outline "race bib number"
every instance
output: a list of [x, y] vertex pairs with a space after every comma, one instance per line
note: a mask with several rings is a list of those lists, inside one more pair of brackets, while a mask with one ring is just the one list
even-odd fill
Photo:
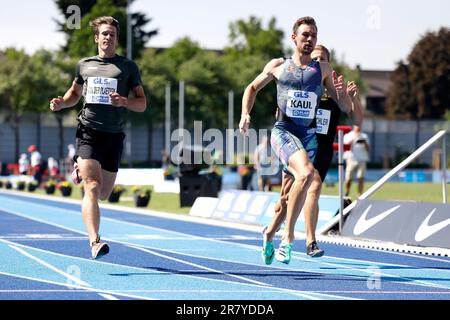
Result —
[[118, 80], [114, 78], [98, 77], [88, 77], [87, 82], [86, 103], [105, 104], [111, 104], [109, 94], [112, 92], [116, 92], [117, 88]]
[[315, 111], [317, 104], [317, 95], [313, 92], [298, 90], [288, 90], [287, 104], [286, 109], [286, 115], [292, 118], [310, 119], [314, 119], [315, 115]]
[[317, 111], [316, 118], [316, 133], [326, 135], [328, 134], [329, 127], [331, 116], [331, 112], [330, 110], [320, 109], [320, 107]]

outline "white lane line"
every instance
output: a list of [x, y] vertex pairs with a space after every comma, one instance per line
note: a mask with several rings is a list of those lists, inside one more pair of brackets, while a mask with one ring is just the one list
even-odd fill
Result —
[[100, 293], [98, 294], [108, 300], [119, 300], [118, 298], [113, 296], [109, 294], [104, 294]]
[[[379, 262], [374, 262], [363, 260], [354, 260], [345, 258], [333, 257], [335, 260], [351, 261], [354, 263], [367, 263], [368, 265], [363, 268], [355, 268], [347, 266], [337, 263], [320, 261], [312, 261], [325, 265], [333, 266], [337, 269], [346, 269], [350, 271], [358, 271], [366, 273], [370, 276], [373, 275], [373, 271], [368, 267], [376, 267], [380, 269], [377, 272], [377, 276], [389, 278], [389, 277], [398, 279], [398, 281], [392, 281], [407, 285], [412, 285], [429, 287], [445, 289], [449, 289], [449, 286], [442, 284], [425, 281], [421, 280], [416, 280], [414, 277], [416, 276], [404, 276], [398, 275], [391, 273], [387, 273], [381, 272], [383, 266], [389, 266], [402, 267], [406, 269], [418, 268], [404, 265], [391, 264]], [[292, 258], [295, 259], [304, 261], [308, 261], [312, 258], [305, 258], [298, 256], [295, 253]], [[411, 281], [411, 283], [405, 282], [403, 280]], [[440, 271], [449, 272], [446, 270], [438, 270]], [[421, 270], [425, 270], [425, 268], [421, 268]], [[415, 275], [420, 277], [420, 274]], [[353, 278], [355, 276], [349, 275]]]
[[[383, 242], [367, 239], [359, 239], [340, 236], [328, 235], [318, 235], [317, 240], [324, 243], [328, 243], [334, 245], [343, 245], [353, 247], [359, 249], [379, 252], [382, 251], [383, 253], [395, 255], [403, 255], [418, 259], [433, 260], [448, 263], [450, 263], [450, 259], [445, 259], [445, 257], [450, 257], [450, 249], [446, 248], [430, 247], [424, 247], [392, 243]], [[306, 236], [303, 235], [298, 239], [305, 240]], [[441, 259], [435, 257], [441, 256]]]
[[[5, 272], [0, 271], [0, 275], [3, 275], [11, 277], [29, 280], [43, 283], [66, 287], [74, 289], [66, 290], [59, 290], [62, 292], [76, 292], [87, 293], [85, 292], [100, 293], [113, 294], [131, 298], [139, 299], [144, 300], [155, 300], [150, 298], [146, 297], [127, 294], [123, 294], [121, 290], [106, 290], [84, 287], [78, 285], [67, 283], [62, 283], [54, 281], [37, 278], [21, 275], [13, 274]], [[49, 290], [38, 290], [37, 288], [36, 292], [45, 292]], [[129, 292], [138, 292], [137, 290], [133, 291], [129, 289]], [[9, 293], [9, 291], [4, 290]]]
[[79, 284], [79, 285], [88, 287], [92, 287], [90, 284], [85, 282], [78, 278], [63, 271], [44, 261], [28, 253], [20, 248], [17, 247], [13, 245], [8, 246], [15, 250], [29, 258], [30, 258], [42, 265], [48, 268], [57, 273], [62, 275], [67, 278], [67, 279]]
[[[42, 219], [38, 218], [10, 209], [2, 209], [2, 210], [25, 218], [71, 231], [83, 234], [87, 234], [86, 232]], [[191, 257], [196, 257], [219, 261], [231, 262], [233, 263], [250, 265], [261, 266], [260, 264], [252, 263], [243, 263], [239, 261], [231, 260], [227, 260], [205, 256], [199, 255], [186, 254], [179, 252], [165, 249], [148, 247], [149, 246], [143, 246], [146, 248], [150, 248]], [[150, 226], [134, 223], [126, 222], [112, 218], [105, 218], [108, 220], [114, 221], [115, 223], [132, 225], [142, 227], [146, 229], [150, 229], [162, 231], [168, 233], [173, 233], [194, 238], [198, 236], [192, 236], [190, 235], [159, 228], [155, 228]], [[230, 244], [235, 246], [259, 251], [261, 249], [253, 245], [242, 244], [238, 243], [231, 243], [222, 241], [199, 237], [203, 240], [207, 241]], [[328, 273], [317, 271], [313, 271], [305, 269], [293, 269], [277, 267], [270, 267], [273, 268], [288, 270], [301, 271], [308, 273], [314, 272], [315, 273], [327, 274]], [[106, 240], [111, 240], [125, 245], [136, 246], [136, 244], [125, 241], [116, 241], [110, 238], [103, 238]], [[324, 297], [326, 296], [337, 299], [354, 299], [352, 298], [343, 296], [323, 295]], [[224, 280], [210, 279], [215, 281], [239, 284], [243, 286], [247, 284]], [[71, 214], [80, 216], [80, 213], [65, 209], [64, 210]], [[277, 287], [277, 289], [291, 293], [296, 291]], [[43, 205], [36, 205], [47, 209], [50, 207]], [[43, 252], [49, 252], [41, 249], [34, 248], [35, 250], [39, 250]], [[65, 256], [65, 255], [51, 252], [54, 254]], [[194, 277], [187, 275], [182, 275], [185, 277]], [[9, 242], [6, 240], [0, 239], [0, 241]], [[99, 261], [94, 261], [98, 263], [103, 263]], [[78, 257], [70, 257], [74, 259]], [[122, 265], [115, 264], [119, 266], [124, 266]]]
[[[108, 217], [102, 217], [102, 220], [106, 220], [112, 222], [138, 227], [155, 231], [160, 231], [166, 234], [170, 234], [170, 237], [173, 237], [176, 233], [183, 241], [192, 240], [206, 240], [212, 242], [216, 242], [221, 244], [225, 243], [237, 246], [251, 249], [255, 249], [255, 245], [252, 245], [223, 241], [217, 239], [198, 236], [188, 234], [170, 230], [151, 226], [134, 222], [130, 222]], [[37, 218], [13, 210], [7, 209], [1, 209], [6, 212], [7, 212], [24, 217], [29, 219], [38, 221], [43, 223], [52, 225], [71, 231], [79, 233], [86, 234], [85, 232], [75, 229]], [[81, 217], [81, 212], [69, 209], [62, 209], [66, 212]], [[42, 204], [33, 204], [36, 206], [46, 209], [50, 208], [54, 211], [54, 208], [48, 205]], [[364, 260], [360, 260], [344, 258], [332, 257], [339, 260], [356, 261], [366, 261]], [[153, 235], [153, 237], [164, 238], [169, 237], [166, 235]], [[114, 240], [118, 239], [122, 240], [120, 236], [114, 239]], [[406, 265], [397, 265], [401, 266], [408, 267]], [[383, 263], [375, 262], [378, 264], [385, 264]], [[123, 243], [128, 244], [125, 240]], [[257, 247], [257, 251], [261, 248]], [[425, 256], [420, 258], [426, 258]]]
[[[385, 290], [386, 291], [378, 290], [347, 290], [349, 291], [341, 290], [314, 290], [309, 292], [312, 294], [335, 293], [358, 294], [371, 294], [384, 295], [388, 294], [421, 295], [450, 295], [450, 291], [401, 291], [391, 290], [393, 291]], [[206, 293], [254, 293], [254, 291], [248, 290], [229, 290], [207, 289], [193, 290], [185, 289], [187, 290], [167, 289], [137, 289], [135, 290], [120, 290], [121, 293], [125, 292], [128, 293], [199, 293], [197, 292]], [[87, 293], [92, 291], [77, 289], [67, 289], [63, 290], [53, 289], [0, 289], [0, 293]], [[103, 294], [97, 293], [101, 296], [112, 300], [121, 300], [109, 294]], [[280, 293], [276, 290], [257, 291], [263, 293]], [[126, 297], [128, 295], [122, 295]]]
[[[253, 282], [258, 286], [262, 286], [266, 288], [271, 288], [275, 291], [272, 292], [285, 292], [293, 294], [304, 298], [316, 300], [321, 300], [316, 296], [312, 296], [305, 293], [303, 291], [278, 287], [268, 284], [235, 275], [232, 275], [227, 273], [188, 262], [184, 260], [175, 258], [158, 253], [151, 250], [146, 247], [141, 247], [131, 244], [126, 244], [130, 247], [165, 258], [173, 260], [190, 265], [196, 266], [202, 268], [216, 272], [248, 281]], [[208, 257], [200, 257], [206, 259], [218, 261], [231, 262], [239, 264], [255, 265], [257, 264], [238, 262], [239, 261], [226, 260]], [[356, 299], [348, 297], [342, 296], [338, 296], [327, 294], [320, 294], [316, 294], [322, 297], [328, 297], [341, 299], [345, 299], [356, 300]], [[190, 257], [194, 256], [187, 254], [181, 254], [175, 251], [168, 250], [164, 249], [156, 249], [158, 250], [168, 252], [174, 254], [178, 254]], [[284, 269], [275, 271], [282, 272], [289, 272], [293, 269]], [[241, 269], [237, 270], [242, 272]], [[301, 270], [307, 272], [307, 270]], [[231, 272], [234, 270], [230, 270]]]
[[[370, 241], [368, 238], [361, 241], [354, 239], [347, 241], [345, 237], [341, 237], [337, 240], [335, 236], [321, 235], [316, 235], [319, 241], [336, 245], [348, 245], [365, 250], [382, 251], [385, 253], [409, 255], [411, 258], [424, 259], [430, 259], [438, 261], [450, 263], [450, 260], [444, 260], [436, 258], [430, 258], [430, 256], [438, 255], [446, 257], [450, 257], [450, 250], [448, 249], [429, 247], [420, 247], [399, 245], [383, 243], [378, 241]], [[223, 221], [215, 219], [176, 214], [168, 212], [163, 212], [146, 209], [135, 208], [103, 203], [100, 205], [102, 209], [110, 210], [119, 213], [130, 212], [137, 215], [149, 217], [154, 217], [172, 220], [222, 227], [245, 231], [260, 233], [263, 226], [256, 225], [242, 224], [230, 221]], [[56, 198], [52, 196], [40, 195], [34, 195], [34, 194], [8, 190], [0, 191], [0, 196], [10, 200], [9, 193], [24, 199], [18, 201], [26, 201], [30, 198], [47, 200], [58, 203], [69, 203], [75, 205], [80, 205], [79, 200]], [[301, 240], [306, 240], [306, 235], [301, 232], [296, 232], [296, 239]], [[54, 208], [50, 205], [45, 206]], [[396, 252], [391, 250], [402, 251]], [[356, 245], [354, 243], [362, 243]]]
[[[136, 270], [142, 272], [148, 272], [148, 269], [144, 268], [137, 267], [117, 264], [116, 263], [104, 262], [97, 260], [89, 260], [90, 263], [94, 263], [103, 265], [114, 266]], [[260, 288], [268, 288], [267, 285], [264, 286], [247, 283], [237, 282], [227, 280], [215, 279], [203, 279], [213, 282], [232, 284], [238, 285], [246, 287], [253, 286]], [[45, 253], [81, 261], [86, 262], [87, 260], [82, 258], [71, 256], [66, 255], [58, 253], [52, 252], [37, 248], [31, 248], [20, 244], [16, 245], [22, 247]], [[302, 291], [288, 289], [271, 287], [275, 290], [273, 291], [267, 291], [270, 292], [280, 292], [280, 290], [295, 295], [307, 298], [306, 294], [302, 294]], [[40, 281], [53, 283], [50, 281], [34, 278], [12, 274], [5, 273], [0, 271], [0, 274], [4, 274], [12, 276], [30, 279]], [[96, 289], [85, 288], [87, 290], [116, 294], [116, 291], [108, 291]], [[197, 276], [185, 275], [179, 275], [180, 277], [191, 278], [198, 280], [200, 279]], [[249, 290], [244, 292], [266, 292], [265, 290]], [[348, 297], [324, 295], [336, 298], [344, 299]], [[222, 292], [238, 292], [240, 291], [234, 290], [226, 290]], [[0, 242], [3, 242], [9, 244], [10, 242], [6, 240], [0, 239]], [[144, 299], [151, 300], [146, 297], [135, 297], [134, 298]], [[73, 285], [70, 287], [80, 288], [84, 288], [75, 285]], [[121, 295], [122, 290], [116, 290]], [[315, 297], [309, 297], [309, 299], [318, 299]], [[135, 245], [130, 243], [126, 245], [134, 246]], [[202, 292], [202, 289], [194, 291]], [[158, 272], [159, 273], [163, 274], [167, 272]], [[182, 289], [180, 291], [182, 292], [186, 289]], [[71, 285], [67, 284], [68, 287]]]
[[[119, 219], [104, 217], [103, 220], [108, 220], [120, 224], [135, 226], [156, 231], [160, 231], [165, 233], [176, 234], [184, 237], [201, 239], [206, 241], [215, 242], [223, 244], [224, 241], [216, 240], [197, 236], [193, 236], [179, 232], [174, 231], [126, 221], [118, 220]], [[413, 285], [422, 285], [435, 287], [448, 288], [444, 286], [414, 279], [401, 277], [396, 275], [379, 273], [382, 276], [392, 276], [401, 279], [406, 279], [414, 282], [412, 283], [407, 283]], [[9, 209], [5, 210], [13, 213], [33, 220], [34, 219], [41, 222], [76, 232], [80, 232], [80, 230], [72, 229], [68, 227], [29, 216], [25, 214], [16, 212]], [[260, 250], [260, 248], [253, 245], [224, 242], [233, 245], [238, 247], [242, 247], [251, 249]], [[319, 270], [295, 269], [289, 269], [291, 270], [328, 274]], [[211, 259], [222, 261], [222, 259], [207, 257], [207, 256], [183, 254], [189, 256]], [[353, 268], [331, 263], [319, 262], [321, 263], [329, 265], [342, 267], [346, 269], [351, 269]], [[80, 216], [80, 213], [72, 210], [63, 209], [67, 212], [73, 215]], [[357, 260], [353, 259], [339, 258], [341, 260], [356, 262], [360, 262], [365, 260]], [[135, 244], [124, 241], [119, 243], [133, 246], [137, 246]], [[227, 260], [223, 260], [228, 262], [240, 263], [239, 261]], [[44, 208], [49, 208], [49, 206], [43, 205], [35, 205]], [[170, 250], [156, 248], [152, 248], [164, 251], [171, 252]], [[383, 263], [375, 262], [376, 265], [383, 265]], [[302, 260], [307, 260], [300, 258], [296, 258]], [[346, 297], [338, 297], [341, 298], [348, 298]], [[148, 246], [142, 246], [148, 248]], [[407, 265], [402, 267], [408, 267]], [[348, 276], [352, 278], [352, 275]]]
[[168, 256], [168, 255], [161, 254], [149, 249], [140, 247], [138, 246], [129, 245], [129, 247], [148, 253], [167, 259], [192, 266], [212, 272], [219, 274], [222, 274], [231, 277], [255, 284], [263, 286], [272, 287], [272, 285], [258, 281], [250, 279], [236, 275], [230, 274], [223, 271], [222, 271], [197, 264], [180, 259]]

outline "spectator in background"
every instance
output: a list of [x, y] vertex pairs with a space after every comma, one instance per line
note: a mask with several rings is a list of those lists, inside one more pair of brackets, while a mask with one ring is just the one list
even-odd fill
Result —
[[270, 177], [272, 173], [272, 169], [271, 162], [272, 164], [270, 153], [271, 155], [271, 148], [268, 137], [265, 135], [262, 136], [260, 144], [256, 148], [254, 154], [254, 167], [256, 171], [257, 181], [259, 191], [271, 191], [271, 182]]
[[28, 151], [30, 154], [30, 175], [34, 177], [35, 181], [39, 184], [41, 183], [42, 177], [42, 158], [41, 154], [37, 149], [37, 147], [33, 144], [28, 147]]
[[254, 173], [254, 169], [253, 164], [250, 164], [249, 156], [245, 155], [242, 159], [238, 160], [243, 164], [238, 164], [238, 173], [240, 177], [240, 189], [242, 190], [246, 190], [253, 191], [254, 187], [251, 182]]
[[76, 150], [74, 145], [73, 144], [69, 144], [67, 147], [68, 151], [66, 158], [66, 173], [71, 173], [74, 169], [74, 158], [76, 154]]
[[0, 176], [7, 176], [9, 175], [9, 171], [7, 165], [7, 163], [4, 163], [0, 161]]
[[366, 164], [369, 160], [369, 139], [367, 134], [362, 132], [359, 126], [354, 125], [352, 130], [344, 136], [344, 144], [350, 144], [350, 150], [345, 152], [344, 157], [346, 161], [345, 182], [345, 195], [349, 197], [351, 183], [356, 173], [358, 181], [358, 192], [360, 196], [363, 193], [366, 168]]
[[49, 177], [53, 178], [57, 178], [59, 175], [59, 166], [57, 160], [56, 161], [53, 157], [49, 157], [47, 163]]
[[19, 174], [23, 175], [27, 175], [29, 169], [30, 163], [26, 153], [22, 153], [18, 161], [19, 169]]

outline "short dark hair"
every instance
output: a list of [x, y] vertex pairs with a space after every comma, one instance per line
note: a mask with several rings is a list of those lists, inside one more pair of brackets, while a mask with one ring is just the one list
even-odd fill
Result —
[[293, 27], [293, 34], [297, 34], [296, 33], [300, 25], [304, 24], [309, 25], [313, 25], [316, 29], [317, 32], [317, 28], [318, 29], [315, 21], [314, 18], [313, 18], [309, 16], [305, 16], [298, 19], [297, 20], [294, 24]]
[[101, 16], [89, 22], [89, 24], [94, 30], [94, 32], [97, 36], [98, 34], [100, 25], [105, 24], [107, 24], [115, 27], [116, 28], [117, 36], [119, 35], [119, 21], [114, 18], [110, 16]]

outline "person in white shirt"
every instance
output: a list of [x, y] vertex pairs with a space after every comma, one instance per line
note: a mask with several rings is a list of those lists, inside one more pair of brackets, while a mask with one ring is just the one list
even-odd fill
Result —
[[36, 181], [40, 184], [42, 175], [42, 158], [41, 154], [37, 149], [37, 147], [33, 144], [28, 147], [28, 151], [30, 154], [30, 175], [32, 175]]
[[74, 145], [73, 144], [69, 144], [67, 147], [68, 151], [66, 158], [66, 166], [65, 170], [66, 170], [65, 174], [67, 174], [72, 173], [72, 172], [74, 169], [74, 157], [76, 154], [76, 150]]
[[19, 173], [22, 175], [27, 175], [30, 163], [26, 153], [22, 153], [18, 161], [19, 167]]
[[58, 161], [52, 157], [49, 157], [47, 162], [48, 172], [50, 177], [55, 178], [59, 175], [59, 168]]
[[355, 125], [352, 130], [344, 136], [344, 144], [350, 144], [350, 150], [345, 152], [344, 157], [346, 161], [345, 182], [345, 195], [348, 196], [350, 192], [351, 183], [355, 176], [355, 173], [358, 180], [358, 191], [360, 196], [363, 192], [365, 175], [367, 164], [369, 160], [369, 139], [367, 134], [362, 132], [360, 127]]

